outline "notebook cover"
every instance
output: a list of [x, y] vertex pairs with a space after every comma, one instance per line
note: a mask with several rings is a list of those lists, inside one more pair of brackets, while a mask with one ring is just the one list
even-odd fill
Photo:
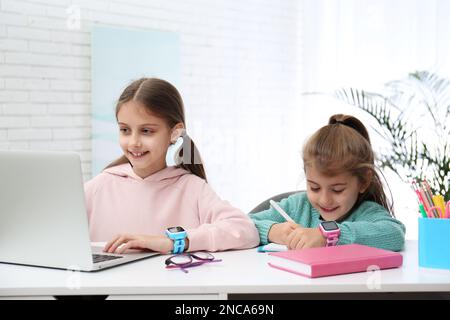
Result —
[[362, 272], [366, 272], [369, 266], [375, 266], [380, 269], [396, 268], [402, 265], [403, 259], [402, 255], [399, 253], [357, 244], [351, 244], [332, 247], [325, 247], [269, 253], [269, 265], [275, 268], [312, 278], [351, 273]]

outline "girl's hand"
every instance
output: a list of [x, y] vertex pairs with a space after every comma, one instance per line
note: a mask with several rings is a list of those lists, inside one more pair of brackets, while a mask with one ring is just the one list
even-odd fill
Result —
[[287, 238], [287, 245], [290, 250], [295, 249], [302, 249], [318, 247], [322, 247], [326, 246], [326, 240], [318, 228], [306, 228], [298, 227], [289, 234]]
[[128, 249], [146, 249], [158, 252], [165, 253], [170, 253], [173, 248], [173, 241], [165, 236], [156, 236], [138, 235], [122, 234], [117, 236], [106, 244], [104, 248], [104, 252], [122, 254]]
[[294, 230], [300, 226], [300, 225], [296, 224], [292, 222], [287, 222], [283, 223], [279, 223], [272, 225], [272, 226], [269, 231], [268, 235], [268, 239], [270, 242], [287, 245], [287, 238], [290, 233]]

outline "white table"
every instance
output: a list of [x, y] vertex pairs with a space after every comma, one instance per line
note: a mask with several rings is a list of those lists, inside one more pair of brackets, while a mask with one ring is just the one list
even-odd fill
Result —
[[364, 293], [399, 292], [450, 292], [450, 270], [418, 268], [417, 241], [407, 241], [406, 249], [403, 253], [404, 261], [402, 268], [395, 269], [311, 279], [275, 269], [267, 266], [267, 254], [258, 252], [254, 249], [214, 253], [215, 256], [223, 261], [189, 269], [189, 273], [185, 274], [179, 270], [166, 270], [163, 264], [167, 256], [160, 256], [94, 273], [87, 273], [4, 264], [0, 264], [0, 299], [21, 298], [45, 299], [60, 295], [107, 295], [111, 299], [227, 299], [231, 294], [324, 293]]

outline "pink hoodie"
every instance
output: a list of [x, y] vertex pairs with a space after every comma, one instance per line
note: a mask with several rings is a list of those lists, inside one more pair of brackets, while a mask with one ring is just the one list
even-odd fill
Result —
[[85, 184], [85, 189], [90, 231], [91, 241], [108, 241], [117, 235], [124, 233], [133, 234], [164, 235], [165, 228], [175, 226], [182, 226], [187, 232], [189, 240], [189, 251], [205, 250], [216, 251], [231, 249], [239, 249], [255, 247], [259, 244], [259, 235], [252, 221], [245, 213], [231, 206], [228, 202], [221, 200], [204, 180], [180, 168], [168, 167], [143, 179], [136, 175], [129, 164], [124, 164], [109, 168]]

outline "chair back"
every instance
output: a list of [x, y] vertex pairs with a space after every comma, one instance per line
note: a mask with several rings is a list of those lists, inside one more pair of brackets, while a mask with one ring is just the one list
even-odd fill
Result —
[[270, 208], [270, 204], [269, 201], [272, 200], [276, 202], [278, 202], [285, 198], [289, 197], [290, 195], [295, 194], [300, 192], [304, 192], [304, 190], [296, 190], [298, 191], [294, 191], [282, 193], [274, 196], [264, 201], [258, 205], [248, 213], [251, 214], [266, 210]]

